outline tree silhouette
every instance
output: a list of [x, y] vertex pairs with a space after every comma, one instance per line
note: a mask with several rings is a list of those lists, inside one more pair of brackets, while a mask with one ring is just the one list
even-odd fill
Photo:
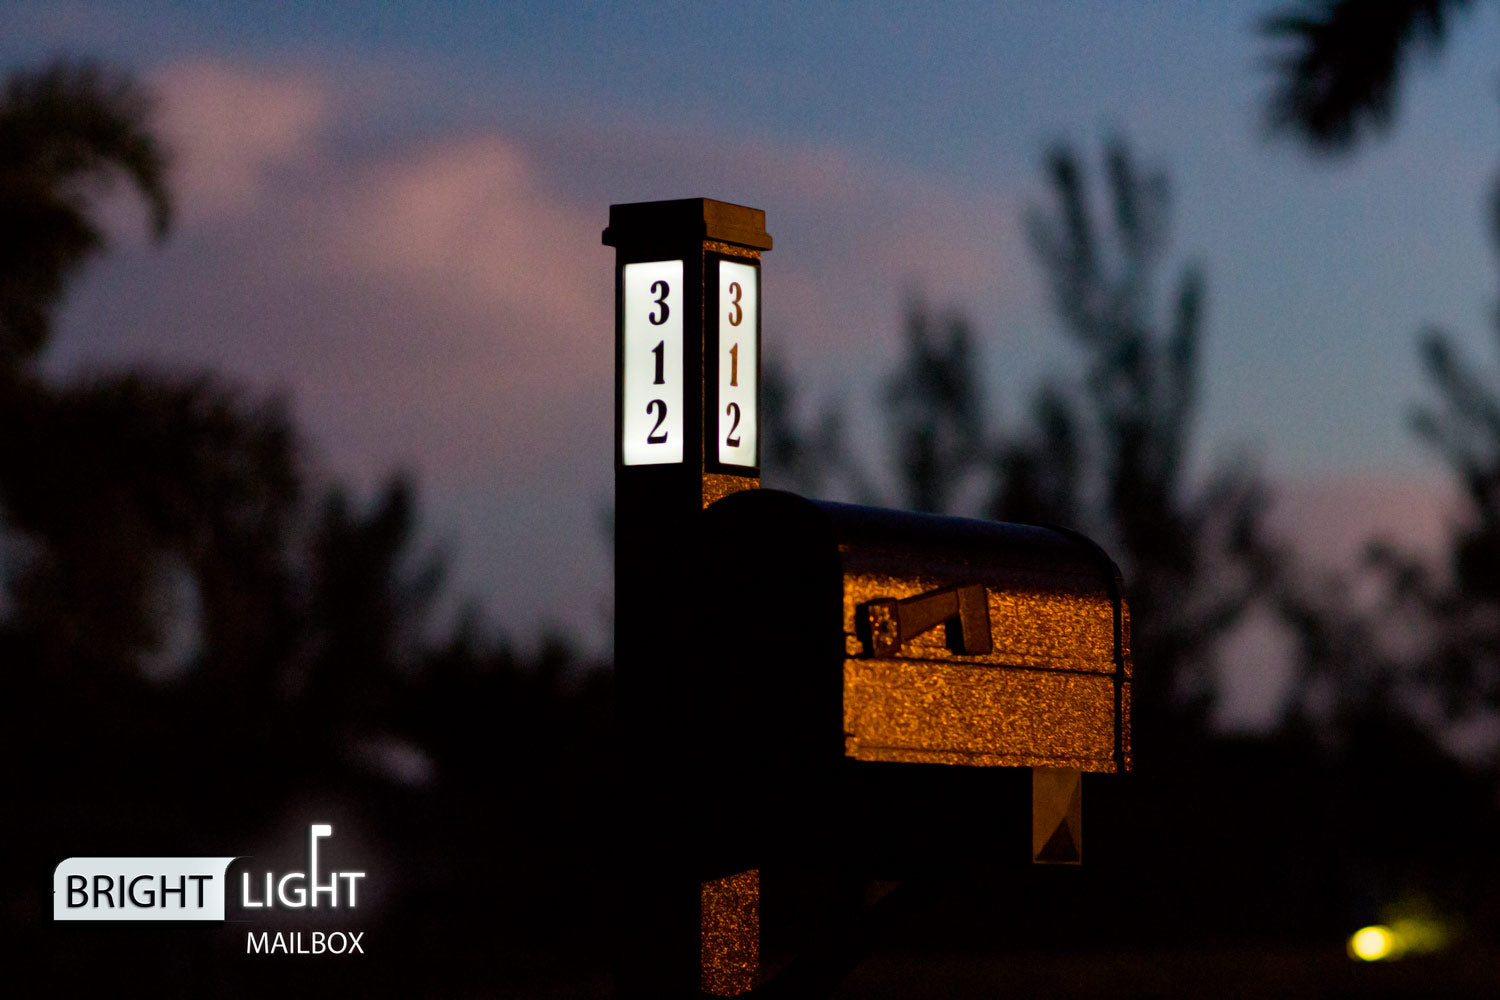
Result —
[[1306, 0], [1295, 9], [1264, 20], [1262, 33], [1288, 50], [1272, 61], [1277, 80], [1268, 104], [1268, 121], [1273, 130], [1295, 132], [1315, 150], [1329, 153], [1350, 151], [1369, 134], [1386, 131], [1394, 119], [1400, 83], [1408, 62], [1416, 53], [1438, 51], [1445, 41], [1453, 16], [1470, 6], [1470, 0]]
[[1204, 281], [1200, 269], [1189, 264], [1179, 275], [1165, 319], [1156, 318], [1157, 287], [1167, 245], [1170, 204], [1165, 174], [1138, 169], [1125, 143], [1110, 142], [1104, 156], [1110, 225], [1100, 226], [1082, 164], [1074, 151], [1060, 146], [1047, 159], [1052, 205], [1031, 211], [1027, 223], [1063, 329], [1084, 356], [1081, 385], [1046, 384], [1034, 396], [1031, 431], [1002, 443], [996, 454], [997, 484], [988, 510], [995, 518], [1058, 523], [1082, 531], [1099, 541], [1121, 566], [1131, 604], [1133, 639], [1142, 668], [1136, 680], [1136, 712], [1143, 734], [1201, 734], [1212, 703], [1215, 649], [1256, 600], [1268, 594], [1281, 556], [1266, 537], [1263, 521], [1265, 489], [1242, 462], [1227, 463], [1202, 483], [1192, 483], [1187, 468], [1197, 396]]
[[[1257, 601], [1270, 599], [1287, 557], [1266, 535], [1264, 486], [1238, 456], [1200, 482], [1188, 470], [1197, 400], [1204, 280], [1199, 268], [1187, 265], [1177, 279], [1165, 317], [1159, 317], [1156, 297], [1168, 241], [1169, 201], [1165, 174], [1138, 169], [1124, 141], [1114, 141], [1104, 153], [1108, 223], [1101, 225], [1079, 156], [1067, 146], [1055, 149], [1045, 162], [1052, 203], [1030, 211], [1026, 221], [1064, 333], [1081, 352], [1082, 378], [1053, 377], [1036, 389], [1030, 404], [1028, 425], [1006, 431], [978, 375], [970, 323], [956, 312], [937, 319], [918, 301], [907, 306], [904, 355], [886, 383], [895, 504], [944, 513], [979, 513], [999, 520], [1053, 524], [1077, 530], [1100, 542], [1122, 567], [1131, 605], [1133, 640], [1142, 669], [1136, 678], [1134, 711], [1147, 744], [1166, 735], [1189, 740], [1204, 736], [1212, 702], [1218, 647]], [[784, 474], [774, 463], [777, 455], [848, 454], [839, 437], [799, 432], [788, 416], [790, 387], [767, 394], [768, 424], [791, 442], [769, 452], [770, 477]], [[962, 507], [980, 497], [977, 510]]]
[[0, 440], [0, 504], [10, 529], [33, 541], [33, 554], [16, 569], [12, 628], [33, 635], [46, 669], [61, 669], [79, 660], [129, 667], [162, 642], [161, 575], [176, 566], [189, 575], [199, 613], [191, 624], [195, 663], [225, 682], [278, 653], [274, 626], [288, 602], [286, 557], [301, 485], [292, 431], [278, 403], [245, 406], [235, 391], [206, 376], [176, 381], [128, 371], [57, 388], [21, 382], [0, 399], [9, 427], [23, 421], [29, 433]]
[[151, 99], [128, 78], [94, 65], [59, 62], [39, 72], [10, 75], [0, 98], [0, 372], [36, 355], [50, 335], [50, 315], [65, 286], [86, 258], [103, 246], [104, 236], [92, 217], [93, 200], [116, 174], [123, 174], [147, 202], [155, 235], [165, 236], [171, 217], [171, 202], [166, 183], [166, 156], [149, 127]]
[[408, 477], [397, 474], [388, 481], [365, 513], [357, 512], [345, 490], [336, 486], [328, 492], [306, 542], [303, 572], [302, 643], [297, 661], [297, 711], [326, 742], [323, 751], [337, 754], [341, 742], [388, 725], [401, 689], [422, 673], [431, 643], [443, 640], [427, 635], [428, 615], [443, 581], [445, 566], [435, 555], [416, 560], [411, 553], [416, 526], [415, 487]]
[[828, 495], [829, 490], [841, 487], [851, 495], [864, 500], [876, 492], [847, 450], [842, 413], [837, 405], [829, 405], [811, 417], [811, 427], [804, 427], [802, 416], [797, 413], [797, 388], [787, 369], [774, 355], [764, 359], [761, 383], [761, 430], [762, 466], [769, 481], [812, 495]]
[[[103, 246], [94, 196], [119, 173], [145, 196], [158, 238], [166, 233], [172, 209], [165, 159], [150, 130], [148, 96], [126, 77], [95, 66], [64, 64], [10, 78], [0, 110], [0, 422], [11, 431], [0, 436], [0, 661], [7, 687], [0, 703], [0, 754], [18, 764], [7, 807], [26, 822], [7, 824], [0, 927], [51, 972], [51, 989], [94, 994], [104, 977], [159, 977], [163, 967], [183, 969], [179, 991], [196, 995], [259, 995], [212, 955], [210, 938], [132, 941], [79, 963], [66, 937], [34, 933], [48, 904], [44, 873], [64, 854], [210, 855], [256, 843], [300, 801], [342, 804], [400, 861], [382, 872], [383, 891], [404, 902], [384, 912], [418, 955], [429, 945], [488, 955], [498, 938], [563, 940], [566, 922], [594, 919], [595, 933], [567, 939], [594, 942], [602, 913], [597, 817], [608, 794], [609, 680], [556, 635], [530, 655], [470, 621], [446, 632], [429, 617], [442, 576], [442, 561], [416, 552], [416, 487], [398, 474], [365, 503], [338, 485], [319, 486], [287, 408], [211, 374], [179, 376], [141, 370], [101, 371], [81, 379], [50, 379], [29, 364], [44, 355], [52, 313], [85, 258]], [[406, 980], [357, 969], [353, 988], [368, 995], [406, 995], [442, 987], [427, 963], [408, 963]], [[436, 976], [461, 978], [479, 973], [446, 966]], [[108, 949], [116, 937], [99, 934], [90, 943]]]
[[[16, 849], [22, 865], [71, 838], [94, 836], [108, 826], [126, 843], [164, 825], [186, 836], [238, 819], [257, 790], [272, 801], [286, 793], [290, 764], [275, 747], [288, 729], [280, 686], [298, 639], [295, 545], [305, 482], [295, 432], [278, 401], [255, 401], [214, 375], [166, 376], [144, 371], [101, 372], [73, 381], [44, 380], [29, 364], [45, 352], [54, 308], [86, 258], [104, 246], [96, 197], [122, 175], [146, 200], [156, 237], [165, 236], [172, 215], [165, 157], [150, 125], [151, 98], [126, 76], [91, 64], [61, 63], [7, 79], [0, 106], [0, 417], [13, 432], [0, 437], [0, 553], [4, 553], [0, 651], [8, 682], [4, 751], [10, 759], [39, 761], [38, 780], [19, 789], [15, 806], [33, 818]], [[129, 804], [97, 813], [67, 807], [72, 798]], [[236, 779], [244, 799], [203, 794]]]
[[[1462, 512], [1448, 538], [1447, 565], [1438, 569], [1386, 542], [1371, 547], [1370, 560], [1389, 584], [1382, 622], [1400, 622], [1406, 633], [1418, 636], [1422, 642], [1367, 658], [1366, 672], [1383, 678], [1372, 699], [1386, 713], [1412, 717], [1413, 692], [1436, 697], [1443, 722], [1473, 721], [1500, 710], [1500, 373], [1483, 370], [1462, 355], [1446, 331], [1428, 327], [1419, 338], [1419, 355], [1436, 398], [1417, 407], [1412, 414], [1412, 428], [1448, 465], [1461, 488]], [[1500, 255], [1500, 200], [1498, 196], [1490, 230], [1495, 249]], [[1489, 765], [1500, 766], [1500, 740], [1488, 744]], [[1500, 347], [1500, 314], [1496, 314], [1495, 335]], [[1371, 628], [1375, 645], [1381, 637], [1379, 629]]]
[[970, 473], [983, 465], [986, 452], [983, 399], [971, 346], [972, 335], [967, 318], [953, 313], [936, 324], [919, 302], [909, 303], [905, 320], [906, 356], [887, 384], [887, 395], [901, 505], [921, 512], [951, 512], [955, 495]]
[[[1370, 544], [1367, 563], [1379, 572], [1387, 588], [1375, 613], [1362, 612], [1326, 581], [1291, 583], [1282, 590], [1280, 604], [1300, 643], [1301, 694], [1295, 715], [1325, 715], [1341, 722], [1334, 729], [1354, 729], [1370, 720], [1430, 732], [1444, 724], [1477, 718], [1500, 707], [1500, 527], [1500, 387], [1460, 355], [1446, 332], [1427, 328], [1418, 337], [1419, 358], [1438, 398], [1413, 414], [1412, 429], [1449, 464], [1463, 495], [1466, 515], [1450, 534], [1447, 571], [1438, 572], [1386, 541]], [[1472, 5], [1466, 0], [1404, 0], [1382, 3], [1325, 0], [1264, 22], [1267, 36], [1291, 42], [1292, 50], [1275, 64], [1279, 83], [1268, 108], [1272, 126], [1299, 134], [1315, 152], [1350, 151], [1368, 135], [1390, 128], [1406, 64], [1415, 54], [1440, 50], [1457, 15]], [[1491, 233], [1500, 247], [1500, 199], [1491, 209]]]

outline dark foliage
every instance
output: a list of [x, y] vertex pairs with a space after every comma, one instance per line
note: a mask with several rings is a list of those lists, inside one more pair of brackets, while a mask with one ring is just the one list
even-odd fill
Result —
[[[0, 639], [0, 752], [10, 763], [0, 925], [25, 960], [9, 977], [14, 988], [83, 996], [132, 978], [181, 995], [253, 995], [310, 988], [314, 977], [243, 962], [243, 924], [213, 936], [91, 934], [80, 962], [78, 937], [52, 933], [46, 875], [66, 855], [216, 855], [254, 850], [309, 822], [333, 819], [362, 846], [385, 907], [375, 910], [375, 928], [414, 953], [370, 962], [339, 987], [367, 995], [412, 995], [433, 989], [434, 974], [417, 958], [436, 946], [445, 950], [440, 980], [463, 992], [492, 983], [495, 940], [520, 957], [539, 941], [555, 963], [564, 921], [599, 927], [605, 895], [595, 836], [608, 791], [611, 692], [607, 671], [582, 659], [559, 637], [526, 654], [473, 621], [445, 629], [430, 613], [442, 579], [442, 560], [415, 552], [416, 489], [406, 476], [394, 476], [367, 505], [342, 488], [314, 486], [290, 415], [278, 400], [259, 400], [215, 375], [183, 377], [129, 369], [56, 384], [26, 366], [44, 351], [52, 311], [83, 259], [103, 245], [91, 198], [121, 173], [146, 197], [157, 236], [171, 220], [165, 157], [149, 129], [149, 98], [126, 78], [97, 67], [62, 64], [10, 79], [0, 111], [0, 419]], [[598, 977], [607, 960], [597, 932], [577, 940], [574, 969], [508, 970], [504, 979]]]
[[828, 406], [815, 416], [805, 417], [797, 412], [796, 389], [785, 367], [774, 356], [764, 359], [761, 381], [761, 430], [764, 468], [773, 481], [811, 496], [828, 496], [835, 489], [862, 500], [874, 496], [874, 490], [846, 449], [842, 414], [838, 406]]
[[[1368, 680], [1365, 694], [1376, 710], [1430, 725], [1472, 722], [1500, 713], [1500, 377], [1464, 357], [1447, 332], [1429, 327], [1418, 339], [1419, 356], [1436, 397], [1413, 411], [1412, 428], [1448, 465], [1459, 487], [1463, 508], [1448, 537], [1447, 566], [1434, 567], [1385, 543], [1372, 546], [1369, 559], [1388, 585], [1378, 619], [1361, 624], [1369, 635], [1362, 670]], [[1388, 650], [1379, 643], [1393, 621], [1419, 640]], [[1500, 766], [1500, 744], [1489, 741], [1487, 762], [1492, 769]], [[1500, 213], [1496, 214], [1492, 235], [1500, 252]], [[1426, 706], [1430, 717], [1421, 720], [1412, 707]], [[1497, 317], [1495, 333], [1500, 347], [1500, 321]]]
[[1369, 134], [1385, 131], [1393, 121], [1403, 72], [1414, 53], [1441, 49], [1454, 16], [1469, 6], [1471, 0], [1305, 0], [1295, 12], [1278, 14], [1264, 21], [1261, 32], [1287, 51], [1272, 61], [1276, 87], [1269, 101], [1268, 120], [1272, 129], [1296, 133], [1314, 149], [1325, 152], [1349, 151]]
[[900, 501], [902, 507], [923, 512], [954, 512], [954, 495], [985, 458], [986, 446], [982, 393], [971, 345], [972, 335], [967, 319], [955, 313], [936, 323], [918, 303], [909, 304], [905, 321], [906, 352], [904, 361], [888, 382], [887, 399]]
[[90, 216], [91, 204], [114, 176], [123, 175], [148, 203], [153, 230], [160, 238], [168, 228], [172, 208], [166, 180], [166, 153], [150, 128], [151, 100], [131, 79], [91, 64], [60, 62], [42, 71], [10, 75], [0, 98], [0, 373], [33, 356], [44, 346], [50, 331], [50, 315], [66, 285], [87, 257], [101, 248], [105, 237]]
[[1057, 148], [1046, 162], [1052, 204], [1032, 211], [1027, 222], [1064, 331], [1081, 352], [1084, 372], [1080, 386], [1044, 385], [1033, 401], [1031, 433], [1005, 442], [998, 451], [996, 487], [989, 510], [998, 519], [1059, 523], [1097, 539], [1122, 567], [1131, 606], [1135, 654], [1139, 664], [1134, 701], [1145, 747], [1165, 733], [1202, 734], [1212, 702], [1216, 647], [1272, 585], [1280, 558], [1264, 529], [1265, 490], [1243, 462], [1225, 462], [1206, 482], [1194, 483], [1188, 469], [1197, 396], [1204, 282], [1200, 269], [1187, 265], [1178, 278], [1164, 319], [1157, 316], [1157, 290], [1168, 240], [1169, 204], [1166, 175], [1138, 168], [1124, 143], [1116, 141], [1105, 150], [1104, 169], [1108, 225], [1101, 225], [1082, 163], [1072, 149]]

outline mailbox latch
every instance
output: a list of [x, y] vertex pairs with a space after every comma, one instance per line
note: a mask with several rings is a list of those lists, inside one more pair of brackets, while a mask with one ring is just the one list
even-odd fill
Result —
[[989, 654], [993, 649], [986, 589], [981, 583], [947, 587], [903, 599], [881, 598], [867, 602], [864, 609], [871, 655], [897, 655], [903, 644], [940, 624], [946, 625], [948, 642], [954, 652], [970, 655]]

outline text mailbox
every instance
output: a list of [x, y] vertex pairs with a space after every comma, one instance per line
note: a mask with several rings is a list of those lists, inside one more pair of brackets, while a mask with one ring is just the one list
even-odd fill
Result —
[[897, 512], [807, 499], [761, 489], [729, 496], [704, 510], [700, 552], [709, 573], [699, 599], [704, 657], [693, 683], [708, 773], [734, 773], [766, 799], [790, 794], [804, 812], [839, 799], [850, 773], [923, 772], [905, 786], [925, 791], [935, 787], [931, 764], [1115, 772], [1131, 768], [1129, 618], [1115, 565], [1097, 546], [1078, 535], [1046, 528]]

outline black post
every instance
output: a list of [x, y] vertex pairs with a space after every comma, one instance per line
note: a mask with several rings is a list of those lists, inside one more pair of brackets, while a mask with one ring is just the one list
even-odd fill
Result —
[[622, 997], [732, 996], [754, 987], [758, 970], [758, 873], [705, 869], [705, 842], [713, 837], [694, 814], [698, 761], [683, 695], [710, 657], [695, 648], [696, 629], [687, 612], [693, 595], [712, 582], [695, 578], [689, 551], [700, 511], [719, 497], [758, 487], [759, 255], [772, 247], [762, 211], [707, 199], [613, 205], [602, 242], [616, 249], [615, 658], [620, 787], [617, 836], [616, 995]]

